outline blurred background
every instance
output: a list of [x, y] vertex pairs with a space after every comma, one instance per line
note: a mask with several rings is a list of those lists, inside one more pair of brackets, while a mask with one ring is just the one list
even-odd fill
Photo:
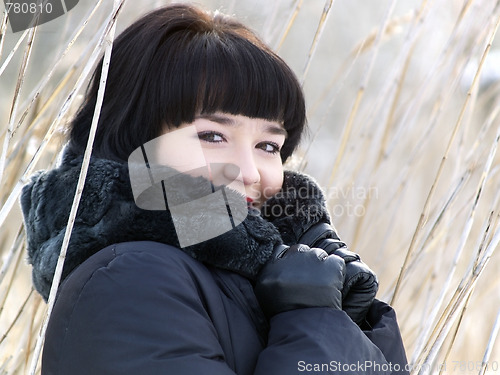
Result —
[[[500, 18], [500, 0], [207, 0], [194, 2], [210, 10], [231, 14], [250, 26], [287, 61], [303, 84], [308, 105], [309, 133], [287, 167], [312, 174], [324, 188], [335, 225], [343, 240], [380, 276], [379, 298], [395, 306], [413, 374], [500, 374], [500, 344], [498, 340], [500, 301], [500, 224], [500, 158], [497, 148], [500, 137], [500, 37], [496, 36]], [[31, 269], [26, 260], [25, 239], [18, 199], [21, 187], [35, 170], [52, 168], [64, 143], [66, 127], [80, 103], [97, 55], [104, 50], [100, 42], [113, 13], [112, 0], [82, 0], [66, 14], [35, 29], [13, 32], [3, 7], [0, 51], [0, 374], [27, 374], [38, 357], [35, 348], [48, 307], [31, 288]], [[117, 18], [117, 34], [142, 14], [171, 1], [124, 1]]]

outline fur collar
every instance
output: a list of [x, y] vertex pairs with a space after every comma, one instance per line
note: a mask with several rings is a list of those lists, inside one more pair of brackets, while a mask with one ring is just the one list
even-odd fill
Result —
[[[62, 280], [76, 267], [99, 250], [114, 243], [132, 241], [151, 240], [179, 247], [178, 241], [171, 214], [168, 210], [143, 210], [136, 205], [132, 192], [127, 164], [97, 158], [91, 160], [86, 181], [68, 249], [63, 272]], [[232, 230], [209, 240], [181, 249], [194, 258], [209, 265], [239, 273], [252, 280], [270, 257], [275, 246], [282, 243], [293, 243], [310, 225], [328, 218], [321, 189], [308, 176], [292, 172], [285, 172], [285, 186], [283, 192], [266, 202], [262, 214], [255, 210], [250, 211], [246, 219]], [[24, 218], [27, 237], [28, 260], [32, 267], [33, 284], [38, 291], [47, 301], [72, 202], [83, 158], [66, 153], [58, 167], [52, 170], [37, 172], [23, 189], [20, 200]], [[287, 193], [292, 185], [306, 187], [310, 195], [305, 198]], [[279, 210], [277, 214], [269, 209], [280, 204], [290, 205], [307, 214], [303, 218], [301, 213]], [[310, 212], [302, 209], [311, 206], [320, 207], [323, 214], [311, 217]], [[214, 220], [227, 220], [227, 210], [214, 216]], [[197, 215], [186, 218], [193, 221], [201, 220], [204, 214], [201, 210]], [[192, 178], [192, 184], [200, 183], [203, 178]], [[282, 241], [280, 230], [284, 233]]]

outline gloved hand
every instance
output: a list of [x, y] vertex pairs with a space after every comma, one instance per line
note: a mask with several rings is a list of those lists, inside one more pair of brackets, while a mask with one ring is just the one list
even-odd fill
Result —
[[378, 290], [378, 281], [374, 272], [365, 264], [361, 260], [359, 255], [348, 250], [346, 244], [340, 240], [331, 226], [325, 223], [319, 223], [310, 228], [308, 231], [301, 236], [300, 242], [312, 247], [317, 247], [322, 249], [329, 254], [333, 254], [339, 256], [345, 261], [346, 267], [346, 275], [342, 292], [342, 303], [343, 309], [358, 326], [362, 324]]
[[323, 250], [300, 244], [289, 246], [281, 245], [276, 247], [271, 258], [258, 275], [255, 287], [255, 294], [264, 312], [269, 318], [281, 312], [308, 307], [329, 307], [340, 310], [342, 306], [342, 291], [345, 275], [345, 264], [343, 259], [335, 255], [329, 255]]

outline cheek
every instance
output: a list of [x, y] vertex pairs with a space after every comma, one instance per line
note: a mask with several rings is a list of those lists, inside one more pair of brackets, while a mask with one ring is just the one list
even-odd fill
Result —
[[169, 166], [181, 172], [185, 172], [205, 166], [206, 164], [202, 148], [197, 136], [196, 129], [193, 125], [188, 127], [180, 128], [166, 133], [159, 137], [151, 141], [146, 145], [147, 151], [152, 150], [147, 154], [152, 156], [150, 162]]
[[267, 199], [271, 197], [280, 191], [283, 183], [283, 168], [280, 162], [280, 165], [266, 171], [265, 176], [261, 176], [261, 184], [262, 194], [265, 199]]

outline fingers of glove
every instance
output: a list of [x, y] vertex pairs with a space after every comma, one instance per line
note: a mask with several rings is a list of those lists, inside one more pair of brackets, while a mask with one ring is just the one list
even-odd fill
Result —
[[360, 257], [358, 254], [351, 251], [347, 249], [347, 245], [343, 247], [339, 247], [335, 249], [334, 248], [333, 254], [337, 255], [344, 259], [345, 262], [348, 263], [356, 261], [361, 261]]
[[342, 288], [345, 280], [346, 270], [345, 262], [339, 257], [335, 255], [328, 255], [324, 250], [317, 248], [310, 248], [304, 245], [294, 245], [287, 248], [276, 251], [273, 261], [265, 265], [260, 276], [261, 279], [271, 280], [276, 279], [276, 282], [298, 283], [305, 282], [312, 285], [319, 284], [333, 284]]
[[302, 244], [297, 244], [289, 246], [283, 245], [278, 246], [274, 251], [274, 256], [275, 260], [282, 259], [294, 256], [301, 253], [308, 253], [305, 255], [302, 257], [310, 257], [314, 253], [319, 260], [324, 260], [329, 254], [320, 248], [310, 248], [309, 246]]
[[359, 325], [363, 322], [370, 307], [375, 297], [378, 290], [378, 281], [376, 275], [363, 263], [359, 261], [346, 264], [346, 277], [343, 290], [342, 291], [343, 299], [342, 303], [343, 309], [353, 321]]
[[299, 253], [306, 253], [311, 251], [311, 249], [309, 246], [302, 244], [295, 244], [290, 246], [289, 246], [287, 250], [280, 256], [280, 258], [284, 258], [293, 256]]
[[280, 252], [281, 256], [276, 257], [264, 266], [256, 282], [255, 293], [265, 313], [270, 316], [280, 312], [307, 307], [332, 307], [341, 310], [342, 291], [345, 275], [345, 264], [341, 257], [326, 254], [322, 249], [310, 248], [306, 246], [292, 246]]
[[[327, 239], [322, 239], [314, 244], [315, 247], [321, 248], [325, 250], [328, 254], [334, 254], [340, 256], [344, 259], [342, 252], [338, 253], [336, 252], [340, 249], [347, 248], [347, 246], [343, 241], [335, 239], [329, 238], [325, 238]], [[343, 260], [346, 261], [346, 259]]]
[[318, 247], [322, 248], [324, 247], [317, 245], [322, 241], [326, 239], [340, 240], [335, 231], [331, 225], [325, 222], [321, 222], [316, 224], [311, 227], [300, 237], [299, 242], [307, 245], [311, 247]]
[[345, 278], [344, 285], [342, 292], [344, 300], [348, 294], [357, 293], [371, 293], [376, 294], [378, 290], [378, 280], [376, 275], [367, 265], [360, 261], [354, 261], [346, 264], [346, 274]]
[[[332, 284], [341, 291], [343, 290], [345, 284], [345, 280], [347, 273], [346, 265], [342, 258], [332, 254], [327, 256], [322, 259], [327, 264], [329, 269], [328, 276], [330, 279]], [[328, 254], [327, 253], [323, 251], [324, 254]]]
[[272, 261], [275, 261], [284, 257], [287, 252], [288, 252], [289, 248], [287, 245], [285, 245], [281, 244], [283, 245], [279, 245], [274, 248], [273, 253], [271, 257]]

